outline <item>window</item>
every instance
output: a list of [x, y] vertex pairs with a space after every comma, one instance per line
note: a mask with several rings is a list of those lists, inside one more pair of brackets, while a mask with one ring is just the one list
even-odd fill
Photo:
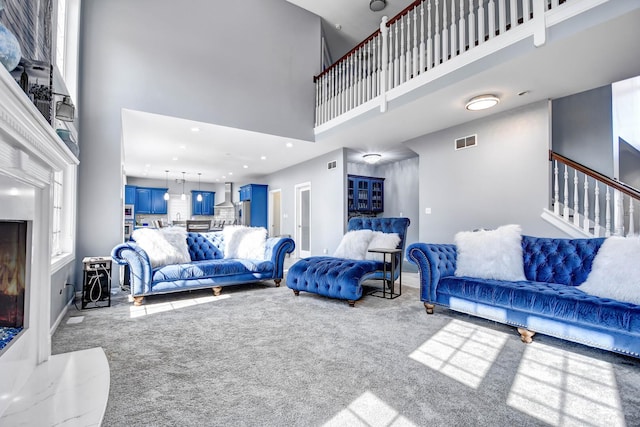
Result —
[[67, 22], [67, 4], [66, 0], [58, 0], [56, 33], [56, 64], [62, 76], [65, 76], [65, 49]]
[[55, 35], [55, 66], [66, 87], [67, 92], [73, 100], [77, 100], [77, 71], [78, 61], [80, 0], [57, 0]]
[[52, 257], [55, 257], [63, 253], [62, 244], [62, 229], [63, 207], [63, 178], [64, 176], [62, 170], [54, 173], [52, 188], [53, 194], [52, 202], [53, 206], [52, 242]]

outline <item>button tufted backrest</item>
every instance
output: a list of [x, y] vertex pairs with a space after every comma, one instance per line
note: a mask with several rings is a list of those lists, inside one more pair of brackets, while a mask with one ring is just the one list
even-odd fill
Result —
[[187, 232], [187, 242], [188, 248], [192, 261], [197, 261], [211, 259], [219, 259], [224, 258], [223, 247], [221, 247], [222, 239], [222, 233], [207, 233]]
[[369, 229], [375, 231], [380, 231], [386, 233], [397, 233], [401, 239], [398, 247], [404, 251], [406, 232], [410, 222], [409, 218], [392, 218], [351, 218], [348, 223], [348, 231], [356, 230]]
[[584, 282], [591, 270], [592, 263], [595, 256], [605, 239], [601, 238], [569, 239], [522, 236], [522, 244], [525, 276], [529, 281], [548, 282], [576, 286]]

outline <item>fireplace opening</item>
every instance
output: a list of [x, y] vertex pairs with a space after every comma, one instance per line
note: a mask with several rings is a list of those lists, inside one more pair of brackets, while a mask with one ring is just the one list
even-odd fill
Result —
[[0, 351], [23, 330], [24, 325], [27, 248], [27, 221], [0, 221]]

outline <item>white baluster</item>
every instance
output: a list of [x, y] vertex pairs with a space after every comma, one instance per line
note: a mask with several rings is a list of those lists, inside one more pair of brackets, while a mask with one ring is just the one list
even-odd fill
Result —
[[574, 190], [573, 195], [574, 193], [573, 214], [573, 221], [574, 225], [579, 226], [579, 198], [578, 185], [579, 181], [578, 179], [577, 170], [574, 170]]
[[372, 51], [371, 47], [372, 41], [367, 42], [367, 53], [366, 70], [367, 88], [366, 101], [370, 100], [372, 95], [372, 86], [371, 88], [372, 80], [371, 76], [372, 72]]
[[499, 29], [499, 34], [503, 35], [506, 31], [506, 5], [505, 0], [499, 0], [498, 7]]
[[380, 108], [381, 112], [385, 112], [387, 107], [386, 101], [387, 81], [389, 54], [389, 42], [388, 37], [389, 33], [387, 25], [388, 17], [384, 15], [381, 21], [380, 28], [382, 43], [379, 60], [381, 73], [380, 76], [380, 88], [381, 104]]
[[511, 27], [509, 28], [513, 29], [518, 25], [517, 10], [517, 1], [515, 0], [511, 0], [510, 3], [510, 21]]
[[400, 48], [399, 65], [400, 69], [399, 74], [399, 82], [403, 84], [406, 80], [406, 75], [405, 50], [405, 31], [404, 26], [405, 28], [404, 20], [405, 22], [404, 15], [400, 20]]
[[447, 2], [443, 2], [443, 6], [442, 11], [443, 9], [442, 28], [442, 55], [441, 59], [442, 63], [448, 60], [449, 54], [448, 47], [449, 49], [449, 31], [447, 27], [449, 25], [448, 18], [448, 9], [446, 3]]
[[568, 172], [568, 167], [569, 166], [565, 165], [564, 176], [564, 195], [563, 202], [564, 200], [563, 206], [564, 204], [563, 211], [563, 217], [565, 221], [569, 221], [569, 201]]
[[[417, 76], [418, 70], [417, 71], [418, 63], [417, 30], [417, 8], [412, 9], [414, 10], [408, 12], [407, 43], [407, 69], [408, 79], [410, 79]], [[411, 38], [410, 27], [409, 23], [411, 20], [412, 12], [413, 14], [413, 47], [411, 47]]]
[[399, 54], [398, 31], [398, 20], [394, 24], [394, 38], [395, 42], [394, 49], [394, 83], [393, 87], [397, 87], [400, 82], [400, 69]]
[[600, 223], [600, 198], [599, 200], [600, 193], [598, 181], [595, 181], [595, 185], [594, 196], [595, 200], [594, 211], [594, 237], [600, 237], [601, 228]]
[[588, 233], [590, 229], [589, 210], [589, 201], [588, 192], [589, 186], [588, 181], [588, 177], [584, 174], [584, 189], [583, 212], [583, 230]]
[[478, 29], [478, 44], [484, 43], [485, 39], [485, 17], [484, 2], [483, 0], [479, 0], [479, 6], [477, 15]]
[[522, 5], [523, 3], [523, 22], [526, 22], [530, 20], [531, 18], [530, 16], [531, 12], [529, 0], [523, 0]]
[[552, 0], [550, 8], [557, 8], [559, 5], [559, 0]]
[[388, 33], [388, 56], [387, 54], [388, 60], [388, 77], [387, 90], [388, 90], [394, 87], [393, 83], [394, 79], [394, 67], [393, 65], [394, 61], [395, 53], [393, 49], [394, 41], [393, 32], [393, 28], [389, 26]]
[[347, 92], [346, 77], [345, 72], [346, 74], [346, 61], [340, 62], [339, 77], [339, 84], [340, 88], [339, 97], [339, 114], [342, 114], [347, 111], [346, 106]]
[[635, 234], [634, 221], [634, 200], [630, 196], [629, 201], [629, 223], [627, 236], [632, 236]]
[[357, 86], [358, 90], [357, 95], [357, 105], [361, 105], [363, 98], [363, 68], [362, 63], [363, 57], [362, 59], [363, 52], [361, 48], [358, 52], [356, 59], [357, 75]]
[[451, 58], [457, 56], [457, 29], [456, 18], [455, 11], [456, 13], [455, 1], [451, 1], [451, 14], [450, 35], [450, 39], [451, 45], [450, 52]]
[[412, 64], [413, 68], [412, 69], [412, 73], [414, 78], [420, 73], [419, 66], [421, 62], [420, 57], [419, 51], [418, 34], [418, 9], [417, 7], [413, 9], [413, 47]]
[[378, 58], [379, 40], [379, 36], [376, 36], [372, 41], [372, 92], [371, 97], [373, 98], [377, 97], [379, 93], [378, 90]]
[[489, 39], [492, 39], [495, 35], [496, 31], [495, 14], [495, 5], [494, 0], [490, 0], [488, 4], [488, 33]]
[[615, 235], [620, 236], [624, 236], [624, 211], [623, 194], [618, 190], [614, 190], [614, 200], [615, 204], [614, 215], [614, 225]]
[[440, 59], [441, 45], [439, 23], [439, 0], [435, 0], [435, 26], [434, 47], [435, 45], [434, 52], [434, 66], [438, 66], [441, 61]]
[[606, 187], [605, 202], [605, 237], [607, 237], [611, 236], [611, 207], [610, 190], [609, 186]]
[[558, 165], [558, 161], [554, 159], [554, 214], [559, 216], [560, 214], [560, 209], [559, 188], [559, 182], [558, 171], [559, 173]]
[[376, 48], [377, 55], [375, 63], [376, 63], [376, 87], [375, 96], [379, 96], [382, 92], [381, 84], [382, 78], [382, 52], [381, 48], [382, 34], [377, 37], [377, 50]]
[[426, 70], [425, 65], [425, 56], [426, 52], [424, 31], [425, 27], [424, 18], [424, 0], [420, 5], [420, 33], [419, 56], [419, 73], [423, 73]]
[[466, 37], [465, 33], [466, 29], [466, 22], [464, 12], [464, 0], [460, 0], [460, 12], [459, 17], [460, 17], [458, 26], [459, 30], [458, 43], [459, 49], [459, 53], [463, 53], [467, 48]]
[[432, 0], [429, 0], [427, 7], [427, 57], [426, 61], [427, 65], [426, 64], [427, 69], [431, 69], [434, 65], [433, 52], [432, 27], [431, 8], [431, 4]]

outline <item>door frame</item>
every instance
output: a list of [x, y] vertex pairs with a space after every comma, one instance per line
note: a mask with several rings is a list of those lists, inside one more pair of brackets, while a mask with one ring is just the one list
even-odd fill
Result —
[[[311, 181], [294, 185], [295, 191], [295, 211], [294, 222], [295, 234], [294, 239], [296, 243], [296, 248], [297, 258], [304, 258], [312, 256], [311, 255], [310, 247], [308, 251], [303, 251], [300, 244], [297, 243], [301, 241], [301, 227], [299, 223], [301, 214], [301, 199], [300, 195], [302, 191], [309, 191], [309, 222], [311, 222]], [[311, 240], [311, 228], [309, 231], [309, 243]]]
[[273, 223], [275, 207], [274, 197], [275, 193], [279, 193], [280, 197], [279, 198], [279, 209], [280, 215], [279, 221], [280, 227], [280, 231], [279, 235], [283, 234], [282, 233], [282, 189], [269, 190], [269, 199], [268, 203], [269, 209], [268, 221], [269, 225], [269, 236], [274, 237], [273, 228]]

